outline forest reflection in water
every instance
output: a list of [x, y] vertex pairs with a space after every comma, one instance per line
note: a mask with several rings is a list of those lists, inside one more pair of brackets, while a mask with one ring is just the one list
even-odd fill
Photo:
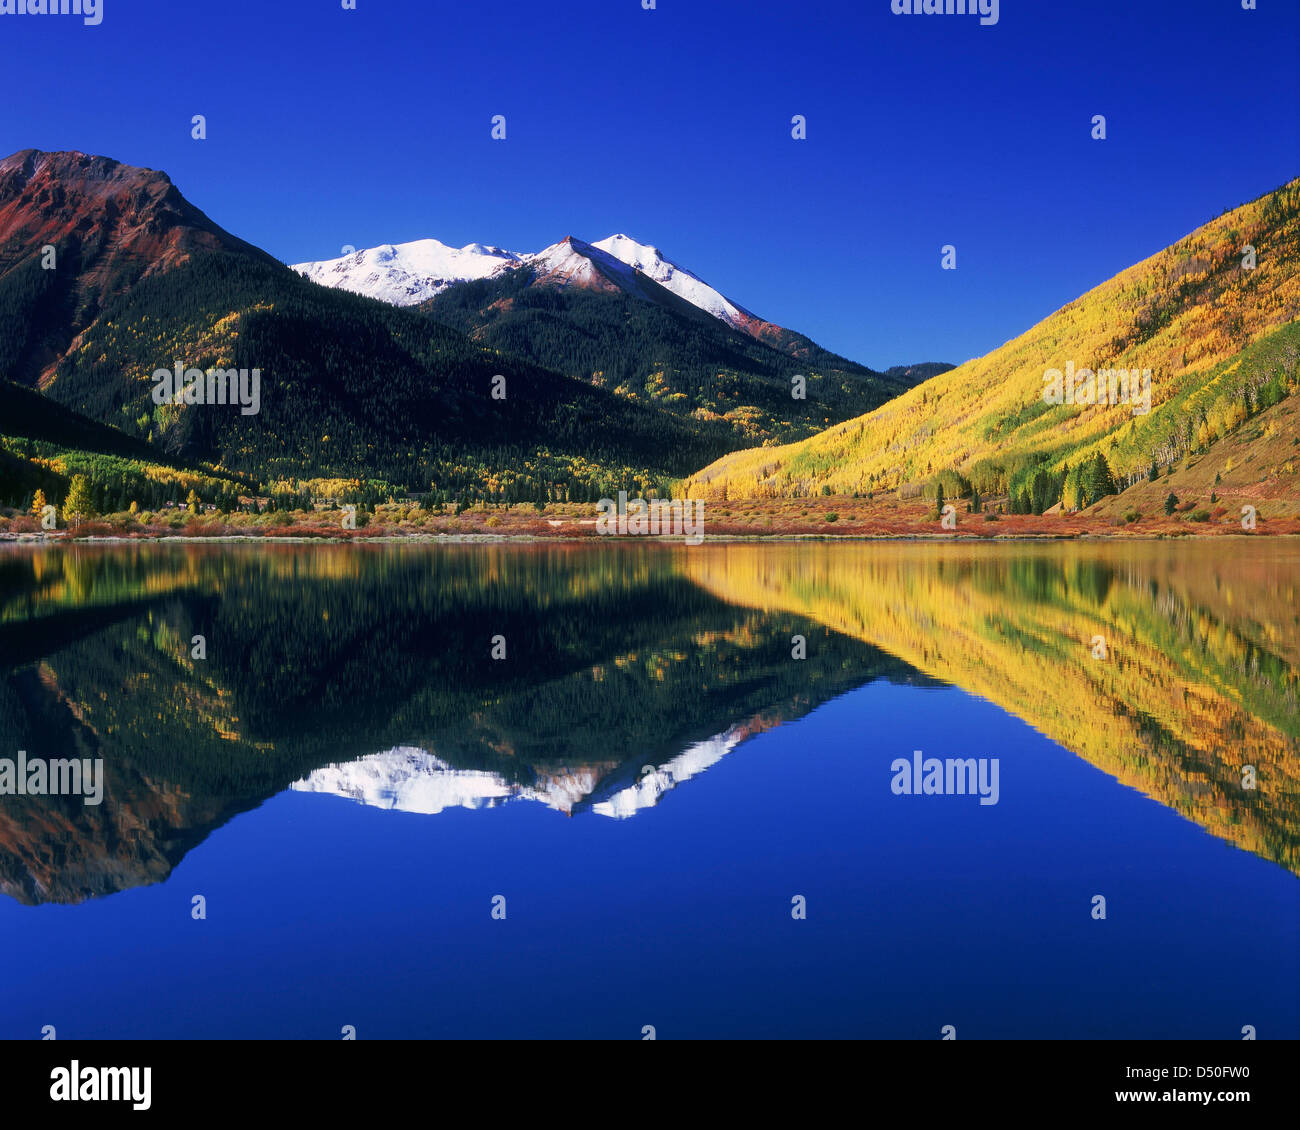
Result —
[[64, 546], [0, 550], [0, 746], [7, 756], [103, 758], [108, 783], [102, 806], [69, 797], [0, 796], [0, 890], [23, 902], [73, 902], [164, 879], [186, 853], [232, 817], [291, 787], [424, 812], [528, 798], [577, 817], [637, 815], [761, 731], [799, 719], [824, 702], [877, 679], [919, 686], [951, 684], [990, 701], [1088, 762], [1234, 845], [1297, 872], [1300, 793], [1300, 546], [1264, 540], [1249, 543], [958, 544], [742, 543], [688, 547], [651, 544], [436, 546]]

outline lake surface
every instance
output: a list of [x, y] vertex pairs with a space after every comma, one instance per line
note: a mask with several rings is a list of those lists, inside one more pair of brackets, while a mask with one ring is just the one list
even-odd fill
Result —
[[102, 760], [104, 796], [0, 795], [0, 1038], [37, 1038], [48, 1024], [63, 1038], [297, 1037], [512, 1037], [788, 1037], [977, 1038], [1225, 1038], [1300, 1037], [1300, 544], [1242, 540], [1191, 543], [399, 546], [65, 546], [0, 549], [0, 758]]

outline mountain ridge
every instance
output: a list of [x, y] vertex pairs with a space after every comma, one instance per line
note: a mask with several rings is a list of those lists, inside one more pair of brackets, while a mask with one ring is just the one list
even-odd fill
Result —
[[[1300, 385], [1290, 347], [1271, 350], [1262, 365], [1239, 364], [1247, 349], [1285, 331], [1300, 315], [1300, 178], [1218, 217], [1075, 299], [989, 354], [924, 381], [889, 403], [796, 444], [731, 453], [691, 476], [684, 487], [695, 497], [795, 497], [814, 492], [842, 493], [896, 490], [932, 497], [941, 480], [946, 495], [1007, 496], [1009, 503], [1033, 493], [1035, 514], [1064, 498], [1068, 506], [1097, 498], [1070, 496], [1069, 469], [1101, 457], [1118, 484], [1185, 462]], [[1102, 381], [1077, 403], [1051, 399], [1052, 383], [1066, 373], [1101, 375], [1122, 372], [1152, 376], [1150, 405], [1099, 399]]]
[[[233, 493], [232, 474], [254, 492], [300, 494], [302, 480], [326, 480], [352, 496], [402, 492], [512, 501], [580, 500], [622, 489], [657, 491], [725, 451], [759, 440], [798, 438], [884, 401], [906, 387], [906, 379], [882, 376], [790, 335], [801, 361], [736, 329], [607, 251], [570, 236], [526, 261], [489, 244], [423, 244], [425, 259], [484, 274], [406, 308], [321, 285], [223, 229], [185, 198], [167, 174], [84, 153], [24, 150], [0, 161], [0, 377], [35, 389], [82, 417], [157, 449], [159, 462], [204, 463], [210, 472], [194, 488], [206, 504]], [[97, 497], [153, 498], [147, 461], [107, 465], [11, 424], [3, 432], [3, 500], [26, 507], [54, 461], [113, 483], [92, 483]], [[245, 369], [261, 373], [263, 397], [252, 415], [153, 400], [152, 373], [180, 364], [203, 371]], [[671, 281], [699, 282], [644, 246], [625, 239], [616, 248]], [[500, 283], [499, 275], [522, 286], [490, 302], [486, 320], [448, 300]], [[602, 370], [636, 356], [638, 370], [612, 380]], [[565, 351], [573, 344], [598, 346], [572, 367]], [[796, 369], [809, 386], [807, 398], [790, 395]], [[37, 451], [12, 445], [28, 438], [53, 442]], [[45, 461], [45, 470], [12, 466], [13, 459]], [[381, 265], [400, 259], [396, 245], [385, 245]], [[509, 397], [492, 394], [497, 376], [508, 380]]]
[[[692, 271], [667, 258], [659, 248], [619, 232], [591, 243], [571, 234], [535, 253], [520, 253], [477, 242], [456, 250], [432, 238], [354, 251], [338, 259], [295, 263], [292, 269], [315, 281], [400, 305], [419, 305], [462, 283], [497, 277], [503, 272], [529, 266], [538, 271], [537, 284], [547, 286], [576, 285], [606, 293], [621, 290], [648, 301], [664, 304], [663, 291], [739, 332], [798, 358], [812, 356], [811, 342], [806, 336], [755, 315], [717, 290]], [[429, 245], [436, 245], [437, 253], [431, 255]]]
[[[76, 151], [54, 152], [26, 149], [0, 160], [0, 277], [8, 277], [0, 292], [0, 308], [9, 333], [0, 335], [18, 343], [0, 352], [0, 369], [24, 384], [45, 386], [55, 366], [116, 294], [142, 280], [187, 262], [197, 254], [221, 251], [248, 256], [265, 264], [279, 264], [272, 256], [221, 228], [183, 196], [166, 173]], [[46, 267], [47, 247], [54, 251], [54, 266]]]

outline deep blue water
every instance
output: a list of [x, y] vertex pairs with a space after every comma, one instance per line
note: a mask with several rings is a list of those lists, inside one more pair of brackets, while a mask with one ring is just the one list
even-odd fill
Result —
[[[41, 550], [0, 558], [0, 744], [30, 753], [102, 756], [108, 773], [102, 808], [71, 798], [0, 798], [0, 1037], [37, 1039], [52, 1024], [60, 1038], [339, 1038], [349, 1024], [360, 1038], [596, 1037], [837, 1038], [1014, 1038], [1239, 1038], [1247, 1024], [1263, 1039], [1300, 1037], [1299, 775], [1299, 548], [1168, 547], [841, 547], [387, 548]], [[923, 755], [999, 760], [998, 803], [967, 795], [895, 795], [891, 763]], [[1112, 666], [1099, 668], [1087, 642], [1096, 630], [1111, 638]], [[1259, 768], [1259, 789], [1243, 791], [1239, 765], [1248, 758]], [[488, 658], [496, 632], [511, 640], [508, 662]], [[189, 655], [194, 632], [209, 640], [203, 661]]]
[[[1252, 1023], [1262, 1039], [1298, 1035], [1296, 878], [1272, 863], [1232, 847], [1076, 758], [1002, 711], [959, 690], [876, 685], [845, 694], [796, 722], [756, 736], [647, 812], [627, 820], [564, 816], [527, 801], [431, 816], [385, 811], [333, 797], [285, 792], [215, 832], [162, 883], [71, 907], [26, 907], [0, 899], [0, 934], [10, 975], [0, 1008], [0, 1033], [19, 1038], [54, 1023], [61, 1037], [338, 1037], [345, 1023], [360, 1037], [639, 1037], [647, 1024], [661, 1037], [831, 1037], [938, 1038], [943, 1024], [956, 1025], [958, 1038], [1236, 1037]], [[888, 762], [916, 748], [938, 754], [959, 749], [1002, 758], [1000, 803], [981, 807], [973, 796], [893, 796]], [[190, 918], [191, 895], [207, 897], [207, 920]], [[507, 896], [505, 921], [489, 917], [493, 895]], [[1106, 895], [1108, 918], [1091, 918], [1092, 895]], [[791, 919], [792, 896], [806, 896], [807, 920]]]

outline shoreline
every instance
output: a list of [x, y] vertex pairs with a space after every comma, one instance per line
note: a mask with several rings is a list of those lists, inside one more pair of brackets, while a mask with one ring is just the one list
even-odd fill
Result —
[[1207, 541], [1230, 539], [1300, 539], [1300, 533], [1219, 533], [1187, 531], [1175, 533], [1119, 534], [1086, 532], [994, 534], [831, 534], [809, 533], [773, 534], [727, 534], [705, 535], [702, 543], [687, 545], [680, 536], [624, 535], [486, 534], [429, 534], [353, 536], [216, 535], [212, 536], [172, 535], [146, 535], [135, 537], [92, 535], [83, 537], [36, 534], [0, 534], [0, 545], [52, 546], [56, 545], [211, 544], [349, 545], [394, 544], [446, 545], [469, 544], [623, 544], [644, 543], [697, 548], [701, 544], [826, 542], [847, 543], [908, 542], [1021, 543], [1101, 541], [1110, 542]]

